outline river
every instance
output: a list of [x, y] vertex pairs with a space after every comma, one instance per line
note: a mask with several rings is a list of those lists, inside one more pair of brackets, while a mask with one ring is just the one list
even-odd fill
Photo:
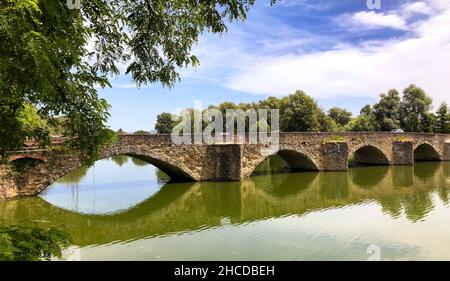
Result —
[[64, 257], [69, 260], [364, 260], [371, 259], [394, 260], [450, 260], [450, 162], [425, 162], [410, 166], [353, 168], [346, 172], [295, 172], [284, 169], [281, 159], [272, 158], [261, 165], [251, 178], [240, 182], [171, 183], [166, 175], [155, 167], [140, 160], [126, 156], [117, 156], [97, 161], [93, 167], [83, 167], [62, 178], [37, 197], [23, 198], [0, 203], [0, 221], [12, 225], [32, 220], [39, 225], [58, 225], [73, 237], [74, 245], [65, 251]]

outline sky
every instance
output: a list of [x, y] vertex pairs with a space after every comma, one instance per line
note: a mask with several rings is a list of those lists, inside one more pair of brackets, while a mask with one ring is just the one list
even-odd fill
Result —
[[380, 95], [393, 87], [401, 91], [412, 83], [424, 89], [433, 98], [435, 110], [441, 101], [450, 102], [450, 0], [381, 0], [381, 9], [368, 9], [367, 0], [282, 0], [274, 6], [269, 6], [269, 0], [257, 0], [255, 6], [251, 9], [245, 22], [230, 23], [228, 33], [221, 35], [203, 33], [192, 52], [200, 59], [200, 67], [180, 69], [181, 81], [171, 89], [154, 84], [137, 88], [129, 76], [120, 75], [111, 80], [113, 87], [99, 90], [100, 96], [108, 101], [112, 107], [108, 125], [115, 130], [121, 128], [129, 133], [138, 130], [154, 130], [156, 116], [162, 112], [176, 112], [183, 108], [194, 107], [194, 102], [202, 102], [204, 109], [209, 105], [229, 101], [237, 103], [257, 101], [272, 96], [282, 97], [301, 89], [314, 98], [325, 111], [334, 106], [347, 108], [356, 115], [365, 104], [374, 104]]

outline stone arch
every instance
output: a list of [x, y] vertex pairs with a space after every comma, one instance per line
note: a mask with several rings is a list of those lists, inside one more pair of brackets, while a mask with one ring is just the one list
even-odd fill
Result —
[[414, 150], [414, 161], [438, 161], [442, 160], [442, 159], [435, 147], [427, 142], [424, 142], [417, 145]]
[[276, 153], [281, 156], [291, 168], [295, 170], [308, 171], [318, 171], [319, 167], [311, 157], [307, 154], [303, 152], [297, 150], [289, 149], [281, 149]]
[[360, 165], [390, 165], [389, 159], [385, 152], [380, 148], [378, 146], [370, 144], [365, 144], [357, 147], [352, 151], [354, 164], [357, 166]]
[[[48, 155], [48, 161], [40, 163], [32, 169], [35, 172], [24, 173], [13, 179], [19, 196], [37, 195], [49, 186], [62, 177], [73, 171], [82, 167], [83, 163], [77, 155], [66, 155], [57, 153]], [[118, 155], [124, 155], [138, 158], [151, 164], [165, 172], [174, 182], [186, 182], [198, 180], [186, 166], [181, 162], [171, 158], [161, 152], [150, 149], [144, 149], [137, 146], [127, 145], [129, 146], [118, 146], [107, 148], [102, 151], [97, 159], [98, 160]]]
[[11, 163], [15, 170], [19, 172], [23, 172], [28, 169], [35, 167], [40, 164], [47, 162], [47, 160], [44, 156], [36, 154], [24, 154], [20, 155], [16, 155], [12, 156], [9, 158], [9, 162]]
[[291, 169], [298, 171], [319, 171], [320, 167], [314, 159], [310, 157], [308, 153], [304, 151], [299, 149], [286, 146], [282, 146], [276, 151], [274, 151], [268, 155], [265, 155], [261, 157], [256, 161], [249, 174], [250, 176], [256, 168], [258, 166], [269, 157], [273, 155], [278, 154], [288, 164]]
[[177, 162], [173, 159], [164, 154], [153, 151], [150, 149], [140, 149], [133, 146], [123, 146], [115, 149], [110, 149], [105, 151], [100, 155], [99, 160], [105, 158], [117, 155], [124, 155], [136, 158], [146, 162], [153, 165], [157, 168], [161, 170], [165, 173], [170, 177], [171, 181], [192, 181], [197, 180], [195, 176], [193, 176], [189, 169], [181, 162]]
[[46, 162], [47, 160], [44, 156], [36, 154], [25, 154], [21, 155], [15, 155], [10, 157], [9, 160], [11, 162], [17, 161], [22, 159], [26, 159], [39, 161], [42, 162]]

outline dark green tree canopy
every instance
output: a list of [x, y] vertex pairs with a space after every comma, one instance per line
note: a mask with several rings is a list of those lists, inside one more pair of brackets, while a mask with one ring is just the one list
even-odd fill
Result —
[[352, 115], [353, 114], [349, 111], [348, 110], [337, 107], [332, 107], [332, 108], [328, 110], [328, 116], [341, 126], [344, 126], [350, 122]]
[[379, 102], [374, 105], [373, 109], [375, 117], [382, 131], [389, 131], [400, 127], [400, 119], [401, 109], [400, 96], [397, 90], [393, 89], [390, 89], [387, 94], [381, 94]]
[[[0, 156], [5, 156], [7, 152], [21, 147], [28, 137], [43, 142], [48, 141], [49, 132], [44, 130], [28, 130], [19, 118], [26, 103], [36, 107], [41, 118], [47, 120], [60, 116], [65, 116], [64, 133], [72, 138], [72, 146], [93, 158], [101, 145], [113, 140], [113, 134], [106, 126], [109, 106], [106, 101], [98, 97], [97, 87], [109, 87], [108, 76], [119, 74], [119, 62], [128, 65], [126, 73], [130, 74], [138, 85], [157, 82], [170, 87], [179, 79], [178, 68], [197, 65], [200, 61], [190, 52], [202, 32], [222, 33], [227, 30], [226, 23], [236, 20], [244, 20], [254, 0], [105, 0], [82, 1], [80, 9], [68, 9], [67, 1], [43, 0], [0, 0], [0, 118], [2, 125], [0, 129]], [[93, 43], [94, 49], [87, 50], [88, 43]]]
[[165, 112], [158, 115], [157, 118], [155, 126], [155, 129], [158, 133], [163, 134], [170, 134], [175, 125], [175, 122], [171, 119], [173, 119], [172, 114]]
[[430, 127], [430, 123], [433, 118], [428, 114], [431, 109], [432, 99], [420, 88], [415, 85], [411, 85], [403, 91], [403, 96], [401, 108], [402, 112], [402, 127], [411, 132], [428, 132]]
[[447, 103], [443, 102], [440, 105], [436, 115], [436, 132], [443, 133], [450, 133], [450, 120], [449, 109]]

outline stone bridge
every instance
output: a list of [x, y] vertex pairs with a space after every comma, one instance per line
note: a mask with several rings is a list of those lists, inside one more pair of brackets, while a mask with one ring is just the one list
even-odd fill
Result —
[[[353, 132], [351, 133], [280, 133], [278, 146], [270, 145], [244, 143], [190, 144], [173, 144], [170, 135], [122, 135], [116, 143], [103, 149], [99, 158], [104, 158], [116, 155], [126, 155], [138, 158], [152, 164], [162, 170], [175, 181], [237, 181], [249, 177], [258, 165], [271, 155], [279, 154], [293, 170], [334, 171], [347, 171], [350, 162], [363, 165], [412, 165], [416, 161], [450, 161], [450, 135], [413, 133], [396, 134], [383, 132]], [[27, 152], [28, 157], [22, 157], [18, 154], [11, 157], [12, 163], [28, 158], [35, 159], [36, 165], [21, 171], [16, 171], [9, 165], [0, 165], [0, 199], [38, 194], [51, 184], [66, 174], [82, 166], [82, 162], [77, 155], [54, 149], [50, 151], [45, 151], [36, 156]]]

